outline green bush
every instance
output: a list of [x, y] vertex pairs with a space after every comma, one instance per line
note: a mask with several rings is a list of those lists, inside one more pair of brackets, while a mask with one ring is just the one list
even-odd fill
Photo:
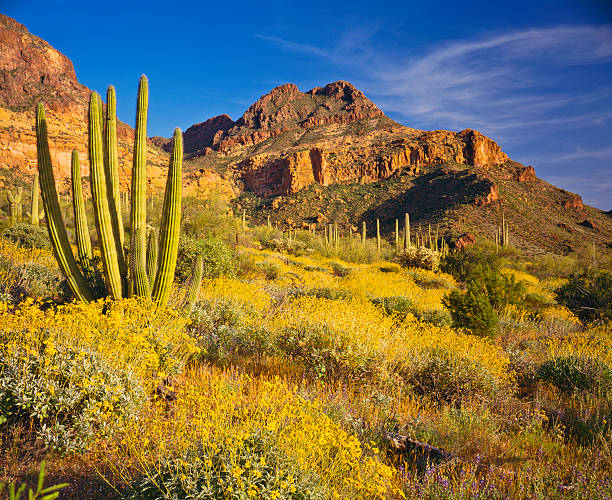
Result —
[[538, 377], [542, 380], [550, 383], [556, 387], [561, 391], [568, 394], [578, 392], [594, 392], [603, 395], [605, 395], [612, 390], [612, 369], [601, 361], [593, 358], [571, 356], [555, 358], [544, 363], [540, 366], [537, 372]]
[[429, 311], [425, 311], [418, 308], [408, 297], [400, 296], [394, 296], [390, 297], [374, 297], [369, 300], [374, 304], [381, 307], [387, 315], [393, 315], [401, 319], [405, 318], [409, 314], [413, 315], [422, 322], [429, 323], [439, 326], [451, 326], [451, 319], [448, 312], [435, 310]]
[[268, 260], [256, 263], [257, 268], [262, 272], [265, 278], [269, 280], [273, 280], [277, 278], [280, 274], [280, 267], [275, 263]]
[[603, 323], [612, 320], [612, 271], [588, 269], [580, 273], [571, 275], [568, 282], [556, 290], [556, 298], [559, 303], [564, 305], [574, 312], [582, 322]]
[[331, 271], [332, 269], [333, 274], [339, 277], [345, 277], [349, 276], [352, 270], [351, 269], [336, 262], [331, 262], [330, 265]]
[[218, 238], [198, 239], [182, 236], [179, 242], [179, 246], [177, 264], [175, 275], [175, 279], [180, 282], [186, 282], [191, 274], [192, 265], [198, 255], [202, 255], [203, 265], [203, 274], [204, 278], [215, 278], [221, 276], [233, 276], [236, 272], [236, 264], [233, 252], [229, 246], [222, 240]]
[[98, 354], [61, 346], [56, 350], [48, 346], [44, 353], [28, 351], [24, 349], [18, 352], [0, 352], [0, 425], [13, 425], [19, 422], [32, 427], [45, 445], [62, 453], [84, 451], [96, 434], [109, 428], [118, 417], [133, 414], [144, 397], [142, 388], [129, 372], [119, 373], [108, 365]]
[[253, 320], [255, 312], [248, 307], [230, 299], [211, 301], [203, 300], [196, 304], [191, 314], [190, 334], [196, 339], [206, 359], [213, 361], [220, 361], [239, 356], [259, 356], [273, 353], [274, 347], [267, 331], [257, 326]]
[[50, 246], [47, 229], [43, 226], [35, 226], [28, 223], [18, 222], [3, 230], [2, 237], [14, 242], [20, 246], [26, 248], [49, 248]]
[[268, 242], [265, 246], [274, 250], [278, 252], [293, 255], [301, 255], [307, 250], [307, 245], [303, 242], [299, 240], [282, 238], [274, 238]]
[[27, 298], [42, 299], [52, 298], [60, 292], [61, 286], [61, 277], [57, 269], [51, 269], [41, 264], [33, 262], [27, 264], [23, 264], [13, 267], [12, 263], [0, 256], [0, 269], [5, 272], [8, 279], [5, 279], [0, 282], [0, 294], [1, 300], [17, 304]]
[[[228, 489], [238, 492], [248, 491], [252, 485], [258, 492], [258, 498], [304, 499], [309, 498], [325, 498], [323, 491], [309, 471], [297, 470], [277, 452], [264, 431], [245, 438], [240, 447], [233, 445], [230, 440], [227, 446], [223, 443], [219, 446], [203, 448], [197, 447], [189, 449], [180, 457], [163, 459], [155, 468], [155, 473], [150, 477], [145, 477], [131, 486], [134, 493], [131, 498], [140, 499], [226, 498]], [[246, 472], [239, 477], [232, 473], [237, 467]], [[248, 498], [244, 495], [234, 498]]]
[[453, 322], [453, 326], [457, 328], [464, 328], [470, 331], [475, 335], [489, 337], [494, 337], [499, 320], [486, 294], [483, 290], [471, 285], [465, 293], [455, 290], [443, 298], [443, 304], [449, 311]]

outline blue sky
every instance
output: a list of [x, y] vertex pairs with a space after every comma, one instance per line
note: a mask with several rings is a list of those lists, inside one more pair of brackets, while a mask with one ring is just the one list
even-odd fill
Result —
[[413, 128], [458, 130], [474, 127], [499, 142], [505, 152], [515, 160], [534, 166], [539, 176], [559, 186], [580, 193], [586, 202], [606, 210], [612, 209], [612, 3], [608, 0], [481, 2], [432, 1], [302, 2], [261, 1], [257, 2], [101, 2], [0, 0], [0, 11], [14, 18], [72, 59], [80, 82], [103, 93], [110, 82], [117, 87], [119, 117], [133, 124], [138, 75], [146, 72], [150, 81], [149, 134], [169, 136], [174, 126], [184, 128], [218, 114], [226, 113], [236, 120], [250, 104], [276, 85], [294, 81], [302, 91], [340, 79], [351, 81], [392, 118]]

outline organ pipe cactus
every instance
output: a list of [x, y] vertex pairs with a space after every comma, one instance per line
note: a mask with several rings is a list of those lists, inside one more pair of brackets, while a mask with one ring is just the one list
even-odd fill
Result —
[[79, 259], [83, 262], [92, 259], [93, 255], [87, 220], [82, 188], [80, 165], [78, 152], [73, 149], [71, 161], [71, 172], [73, 199], [73, 205], [77, 245]]
[[380, 222], [378, 218], [377, 218], [376, 222], [377, 236], [377, 252], [380, 253], [381, 249], [381, 241], [380, 226]]
[[147, 247], [147, 273], [150, 283], [154, 280], [157, 272], [158, 256], [158, 244], [157, 231], [154, 229], [149, 232]]
[[191, 312], [199, 295], [203, 274], [203, 263], [202, 256], [199, 254], [192, 267], [192, 271], [186, 294], [185, 294], [182, 305], [182, 309], [189, 313]]
[[48, 143], [46, 118], [43, 105], [38, 103], [36, 111], [37, 155], [38, 159], [39, 179], [42, 198], [47, 226], [54, 253], [61, 271], [64, 275], [71, 290], [77, 299], [85, 301], [91, 300], [93, 296], [87, 283], [80, 271], [74, 258], [61, 213], [57, 194]]
[[[151, 288], [156, 304], [165, 305], [168, 299], [176, 265], [181, 208], [182, 138], [180, 129], [175, 130], [174, 143], [166, 187], [159, 240], [159, 253], [155, 259], [152, 248], [149, 268], [147, 270], [146, 219], [146, 132], [148, 83], [144, 74], [139, 83], [132, 179], [130, 217], [131, 236], [130, 270], [126, 263], [128, 259], [123, 246], [121, 205], [122, 197], [119, 190], [114, 89], [109, 88], [105, 134], [102, 128], [103, 122], [101, 98], [97, 93], [91, 93], [89, 112], [89, 154], [93, 206], [106, 284], [110, 296], [116, 299], [133, 295], [151, 298]], [[60, 210], [50, 158], [47, 135], [47, 127], [43, 107], [41, 103], [37, 107], [37, 145], [41, 192], [52, 246], [60, 267], [77, 299], [88, 301], [94, 297], [73, 256]], [[81, 259], [90, 258], [92, 249], [87, 250], [88, 235], [83, 199], [78, 155], [74, 151], [72, 169], [75, 217]]]
[[405, 249], [410, 247], [411, 245], [410, 232], [410, 218], [408, 213], [405, 213], [404, 243], [404, 247]]

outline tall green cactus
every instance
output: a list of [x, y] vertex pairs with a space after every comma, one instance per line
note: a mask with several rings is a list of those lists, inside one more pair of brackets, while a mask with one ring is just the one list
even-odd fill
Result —
[[366, 230], [366, 223], [364, 220], [362, 223], [362, 228], [361, 241], [363, 246], [367, 245], [366, 244], [367, 237]]
[[377, 218], [376, 222], [377, 228], [377, 252], [380, 253], [381, 249], [381, 241], [380, 226], [380, 222], [378, 218]]
[[70, 245], [61, 213], [57, 194], [48, 144], [47, 127], [43, 105], [38, 103], [36, 110], [37, 151], [41, 193], [49, 235], [58, 264], [72, 292], [79, 300], [88, 301], [93, 298], [92, 292], [77, 265]]
[[30, 212], [25, 213], [30, 219], [30, 223], [35, 226], [38, 226], [40, 221], [44, 216], [44, 210], [39, 210], [39, 205], [38, 201], [39, 195], [39, 176], [38, 172], [35, 172], [32, 184], [31, 195], [31, 203]]
[[89, 149], [92, 196], [96, 227], [100, 243], [100, 247], [103, 266], [107, 287], [112, 298], [117, 299], [122, 298], [127, 287], [122, 286], [122, 276], [120, 272], [118, 261], [119, 257], [115, 241], [112, 218], [110, 211], [104, 163], [102, 127], [102, 106], [100, 96], [93, 91], [90, 96], [89, 113]]
[[119, 181], [119, 166], [117, 140], [116, 97], [114, 86], [110, 85], [107, 90], [107, 102], [106, 125], [104, 139], [104, 158], [105, 174], [107, 181], [107, 186], [109, 201], [109, 207], [116, 250], [118, 261], [119, 270], [122, 277], [122, 286], [124, 293], [127, 289], [127, 266], [124, 249], [124, 233], [123, 220], [120, 197], [121, 197]]
[[93, 256], [90, 236], [89, 232], [83, 195], [79, 157], [77, 150], [73, 150], [71, 160], [71, 172], [73, 199], [73, 205], [77, 244], [79, 259], [83, 262], [91, 260]]
[[182, 189], [182, 169], [183, 147], [182, 134], [180, 129], [176, 128], [174, 132], [173, 149], [172, 157], [169, 169], [162, 212], [160, 250], [156, 276], [152, 292], [154, 301], [159, 304], [165, 304], [168, 299], [177, 261], [181, 213]]
[[143, 75], [139, 81], [137, 108], [131, 190], [131, 213], [130, 217], [131, 237], [131, 253], [130, 258], [133, 293], [138, 296], [151, 298], [150, 286], [146, 272], [146, 153], [148, 97], [148, 79]]
[[404, 247], [405, 249], [410, 247], [411, 246], [410, 225], [410, 218], [408, 213], [405, 213], [404, 235]]
[[[155, 259], [151, 248], [149, 268], [147, 270], [146, 225], [146, 150], [147, 80], [143, 75], [139, 87], [133, 169], [130, 221], [132, 230], [130, 262], [132, 279], [128, 282], [128, 268], [120, 263], [126, 260], [118, 226], [122, 220], [118, 213], [122, 199], [127, 199], [115, 189], [118, 178], [116, 142], [113, 137], [105, 138], [102, 129], [102, 105], [100, 97], [94, 92], [90, 98], [89, 121], [89, 148], [92, 195], [98, 238], [106, 282], [110, 295], [114, 298], [126, 297], [133, 294], [150, 298], [152, 287], [154, 300], [160, 305], [165, 305], [168, 299], [176, 265], [181, 208], [182, 138], [179, 128], [175, 132], [174, 145], [167, 183], [162, 215], [159, 256]], [[49, 152], [44, 109], [40, 103], [37, 107], [37, 143], [41, 191], [50, 237], [59, 265], [76, 297], [81, 300], [91, 300], [93, 295], [77, 265], [70, 246], [60, 210]], [[91, 255], [91, 248], [87, 251], [88, 234], [82, 192], [80, 169], [76, 150], [73, 154], [72, 174], [75, 216], [80, 253]], [[116, 131], [115, 105], [112, 101], [107, 119], [107, 134], [114, 136]], [[109, 97], [114, 101], [114, 91], [110, 90]]]

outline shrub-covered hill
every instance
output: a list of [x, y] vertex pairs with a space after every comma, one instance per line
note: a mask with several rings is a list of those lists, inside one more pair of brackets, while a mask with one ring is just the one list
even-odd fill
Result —
[[313, 184], [294, 194], [273, 198], [261, 198], [247, 192], [233, 202], [238, 213], [244, 209], [255, 224], [265, 224], [268, 217], [283, 230], [289, 227], [303, 228], [313, 223], [321, 233], [325, 224], [338, 223], [342, 232], [347, 234], [349, 226], [360, 231], [362, 222], [366, 221], [368, 233], [374, 236], [376, 229], [376, 218], [380, 220], [381, 230], [387, 241], [393, 241], [396, 218], [402, 231], [405, 212], [410, 214], [412, 232], [426, 234], [430, 225], [433, 231], [439, 225], [439, 234], [451, 241], [468, 232], [480, 239], [494, 240], [499, 227], [506, 221], [509, 226], [509, 240], [512, 245], [530, 254], [552, 253], [565, 255], [575, 252], [593, 251], [593, 244], [599, 253], [610, 253], [612, 246], [612, 218], [609, 213], [583, 204], [579, 196], [560, 189], [534, 176], [522, 181], [517, 180], [524, 167], [511, 161], [500, 165], [484, 168], [452, 163], [426, 168], [417, 177], [408, 167], [390, 177], [370, 184], [345, 182], [326, 186]]

